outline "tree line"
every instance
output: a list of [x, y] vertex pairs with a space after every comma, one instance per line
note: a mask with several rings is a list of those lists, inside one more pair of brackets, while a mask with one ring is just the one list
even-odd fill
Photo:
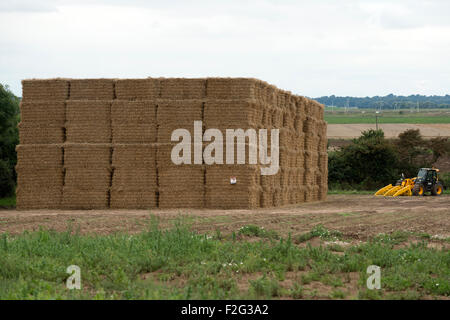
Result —
[[450, 108], [450, 95], [440, 96], [411, 95], [409, 96], [399, 96], [391, 94], [385, 96], [363, 97], [353, 97], [347, 96], [345, 97], [332, 95], [315, 98], [315, 100], [327, 106], [368, 108], [375, 109], [410, 109], [414, 108], [433, 109]]
[[21, 100], [11, 92], [7, 86], [0, 84], [0, 197], [4, 197], [13, 195], [15, 191], [15, 186], [16, 176], [15, 167], [17, 160], [15, 148], [19, 141], [18, 129], [17, 127], [20, 117], [19, 104]]
[[[353, 139], [351, 143], [334, 151], [329, 152], [328, 166], [329, 170], [329, 189], [375, 190], [399, 179], [402, 172], [408, 177], [415, 177], [420, 167], [430, 167], [442, 156], [450, 155], [450, 140], [445, 137], [437, 137], [429, 140], [423, 139], [418, 129], [409, 129], [400, 134], [397, 139], [386, 139], [382, 130], [371, 130], [363, 132], [359, 138]], [[446, 187], [450, 187], [450, 174], [440, 175]]]

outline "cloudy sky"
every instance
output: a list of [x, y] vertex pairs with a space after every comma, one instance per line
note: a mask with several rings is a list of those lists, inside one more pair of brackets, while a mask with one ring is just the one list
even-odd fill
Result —
[[15, 94], [21, 95], [21, 80], [27, 78], [72, 77], [76, 78], [99, 77], [199, 77], [214, 76], [259, 78], [294, 93], [314, 97], [333, 94], [359, 96], [385, 95], [391, 93], [402, 95], [415, 94], [437, 95], [450, 94], [450, 0], [398, 0], [394, 1], [374, 0], [318, 0], [314, 1], [274, 0], [196, 0], [190, 1], [88, 0], [0, 0], [0, 83], [8, 84]]

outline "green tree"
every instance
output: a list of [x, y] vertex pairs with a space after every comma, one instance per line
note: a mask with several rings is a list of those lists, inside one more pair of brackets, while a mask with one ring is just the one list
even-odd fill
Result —
[[8, 196], [14, 193], [15, 181], [16, 180], [15, 167], [17, 160], [15, 148], [19, 141], [17, 124], [18, 126], [19, 119], [19, 107], [20, 99], [13, 94], [9, 89], [8, 86], [0, 84], [0, 197]]
[[429, 143], [429, 147], [431, 150], [433, 154], [433, 158], [432, 162], [434, 163], [441, 157], [450, 154], [450, 141], [445, 137], [438, 137], [430, 139]]
[[409, 129], [399, 134], [398, 140], [396, 142], [396, 148], [398, 152], [402, 170], [407, 176], [414, 176], [417, 174], [419, 167], [426, 167], [431, 165], [429, 162], [429, 147], [427, 142], [423, 138], [421, 134], [419, 129]]
[[399, 172], [399, 163], [397, 153], [393, 145], [385, 138], [382, 130], [369, 130], [362, 133], [361, 137], [354, 139], [352, 144], [344, 147], [340, 150], [330, 154], [329, 161], [329, 179], [330, 183], [337, 183], [341, 185], [349, 185], [365, 189], [373, 189], [385, 184], [389, 183], [398, 178]]

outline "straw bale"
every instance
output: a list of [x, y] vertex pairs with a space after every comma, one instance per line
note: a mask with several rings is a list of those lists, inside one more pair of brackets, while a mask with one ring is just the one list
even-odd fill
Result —
[[159, 188], [168, 190], [180, 188], [188, 190], [193, 189], [203, 188], [205, 181], [205, 170], [203, 166], [199, 165], [186, 165], [184, 166], [177, 166], [163, 167], [158, 170], [158, 174]]
[[69, 81], [66, 79], [29, 79], [22, 81], [22, 101], [33, 101], [35, 102], [39, 100], [50, 101], [63, 101], [69, 98]]
[[269, 208], [274, 206], [273, 201], [273, 193], [272, 188], [263, 188], [260, 192], [260, 196], [259, 207], [265, 208]]
[[271, 118], [272, 120], [270, 125], [275, 128], [282, 128], [284, 124], [284, 113], [283, 109], [276, 107], [272, 107], [274, 108], [266, 108], [265, 111], [267, 110], [267, 112], [271, 114]]
[[206, 187], [205, 202], [206, 203], [205, 207], [210, 208], [235, 209], [248, 209], [257, 208], [259, 205], [260, 192], [260, 188], [252, 188], [247, 186], [229, 185], [223, 187], [217, 188], [216, 186], [212, 187]]
[[206, 79], [198, 79], [176, 78], [161, 78], [160, 81], [161, 89], [160, 96], [161, 98], [176, 99], [200, 99], [206, 97]]
[[283, 205], [282, 200], [282, 191], [281, 187], [277, 188], [272, 189], [272, 202], [274, 207], [278, 207]]
[[155, 167], [138, 167], [126, 166], [124, 167], [119, 167], [114, 169], [112, 181], [112, 186], [114, 190], [137, 191], [146, 190], [151, 191], [149, 190], [157, 191], [157, 173]]
[[50, 100], [46, 101], [44, 100], [32, 101], [29, 100], [20, 102], [20, 112], [21, 122], [27, 125], [33, 125], [40, 126], [51, 125], [56, 126], [58, 125], [62, 127], [65, 122], [65, 105], [64, 101], [54, 101]]
[[110, 168], [83, 168], [71, 167], [65, 169], [65, 186], [68, 187], [86, 190], [106, 190], [109, 188], [111, 179], [111, 172]]
[[110, 122], [100, 121], [87, 121], [85, 122], [68, 122], [66, 125], [66, 141], [70, 143], [111, 143], [111, 129]]
[[58, 125], [37, 125], [31, 124], [19, 123], [18, 127], [19, 129], [19, 139], [21, 144], [56, 144], [64, 142], [64, 133], [65, 131], [63, 127]]
[[111, 105], [112, 101], [104, 100], [68, 100], [66, 108], [66, 120], [70, 123], [99, 122], [110, 122]]
[[319, 144], [319, 137], [316, 135], [312, 133], [306, 133], [304, 136], [304, 149], [307, 150], [318, 150]]
[[16, 190], [16, 207], [18, 210], [35, 209], [59, 209], [61, 206], [62, 191], [60, 187], [58, 188], [49, 188], [42, 186], [35, 188], [24, 188], [19, 186]]
[[277, 174], [273, 175], [261, 175], [260, 180], [261, 187], [264, 189], [271, 189], [280, 187], [281, 181], [281, 174], [282, 170], [279, 170]]
[[289, 204], [290, 192], [290, 188], [288, 187], [283, 188], [283, 186], [280, 191], [280, 201], [282, 206], [287, 205]]
[[287, 109], [289, 110], [283, 110], [283, 128], [289, 129], [290, 130], [295, 131], [295, 112], [292, 112], [294, 111]]
[[111, 144], [74, 144], [68, 143], [64, 145], [64, 166], [67, 168], [73, 167], [76, 168], [107, 168], [110, 166], [111, 150]]
[[263, 108], [253, 100], [209, 100], [205, 102], [204, 113], [204, 117], [203, 117], [205, 125], [210, 128], [218, 128], [222, 127], [229, 128], [240, 128], [245, 129], [262, 125], [263, 123]]
[[306, 133], [312, 133], [317, 134], [318, 132], [318, 125], [319, 127], [318, 121], [314, 118], [310, 116], [307, 116], [303, 124], [303, 131]]
[[111, 100], [115, 98], [114, 91], [114, 79], [70, 79], [70, 99], [75, 100], [81, 100], [85, 99], [94, 100]]
[[142, 209], [157, 208], [157, 201], [156, 192], [152, 190], [135, 190], [131, 191], [125, 190], [117, 190], [113, 188], [111, 191], [110, 208], [115, 209]]
[[319, 193], [318, 200], [322, 200], [320, 201], [326, 200], [328, 191], [328, 187], [326, 183], [325, 185], [319, 186]]
[[63, 155], [62, 146], [57, 144], [37, 144], [33, 145], [19, 145], [16, 147], [17, 155], [17, 168], [33, 168], [37, 169], [54, 168], [61, 168], [63, 164]]
[[33, 167], [21, 167], [16, 170], [17, 174], [17, 183], [20, 188], [28, 190], [39, 190], [39, 188], [51, 188], [53, 189], [62, 188], [64, 176], [62, 167], [58, 168], [45, 168], [41, 169]]
[[321, 120], [320, 120], [318, 121], [317, 122], [317, 134], [320, 138], [321, 137], [327, 136], [327, 123], [325, 121]]
[[84, 189], [80, 189], [67, 186], [63, 186], [63, 191], [61, 207], [67, 209], [105, 209], [109, 207], [109, 191], [105, 189], [106, 190], [89, 190], [88, 192]]
[[203, 186], [195, 188], [179, 188], [171, 189], [173, 188], [165, 189], [160, 189], [159, 194], [159, 208], [203, 208], [205, 204], [205, 198], [204, 196], [205, 192]]
[[[244, 187], [248, 187], [255, 188], [260, 186], [260, 181], [261, 173], [258, 165], [210, 165], [206, 167], [206, 186], [211, 188], [215, 188], [220, 191], [223, 188], [233, 188], [230, 190], [238, 189]], [[230, 177], [236, 177], [236, 184], [230, 184]]]
[[[259, 159], [259, 149], [258, 144], [252, 144], [248, 143], [248, 139], [246, 139], [247, 143], [242, 143], [236, 142], [236, 138], [233, 145], [234, 155], [228, 154], [228, 158], [232, 159], [232, 163], [227, 163], [227, 148], [228, 144], [224, 140], [223, 145], [222, 156], [223, 164], [227, 164], [231, 165], [234, 164], [238, 165], [247, 164], [254, 165], [258, 163]], [[244, 163], [238, 163], [238, 150], [243, 150], [244, 156], [241, 160], [243, 159]], [[215, 157], [216, 163], [218, 160], [215, 151], [210, 154]], [[252, 161], [257, 163], [250, 163], [250, 152], [252, 152]], [[204, 142], [204, 150], [208, 146], [209, 142]], [[270, 156], [270, 146], [267, 149], [268, 156]], [[231, 148], [231, 143], [230, 146]], [[206, 163], [209, 164], [211, 163]]]
[[306, 119], [306, 117], [300, 115], [296, 115], [294, 121], [294, 127], [295, 131], [299, 133], [303, 133], [305, 129], [304, 127], [304, 123]]
[[157, 126], [153, 123], [112, 123], [112, 143], [123, 144], [127, 143], [132, 144], [145, 144], [156, 143], [157, 135]]
[[174, 100], [162, 99], [158, 101], [157, 118], [157, 122], [159, 126], [163, 126], [167, 123], [189, 125], [192, 127], [194, 121], [202, 121], [203, 105], [203, 100]]
[[228, 99], [231, 97], [238, 99], [255, 98], [255, 91], [258, 80], [254, 79], [246, 78], [207, 78], [206, 89], [207, 94], [206, 94], [208, 98], [221, 99]]
[[149, 100], [159, 98], [160, 92], [160, 80], [152, 78], [147, 78], [145, 79], [117, 79], [115, 82], [115, 93], [117, 99], [130, 100]]
[[112, 165], [115, 168], [131, 167], [132, 168], [156, 168], [156, 144], [113, 144]]
[[138, 123], [156, 124], [156, 108], [157, 104], [156, 100], [139, 100], [135, 101], [121, 100], [114, 100], [111, 107], [111, 119], [114, 125], [123, 123], [132, 126]]
[[[177, 143], [158, 143], [157, 145], [156, 158], [157, 168], [161, 168], [169, 166], [175, 166], [177, 165], [173, 163], [171, 156], [172, 150], [176, 144]], [[194, 164], [194, 147], [192, 144], [191, 149], [191, 156], [190, 154], [191, 163], [189, 164]], [[184, 166], [186, 164], [180, 164], [180, 166]]]

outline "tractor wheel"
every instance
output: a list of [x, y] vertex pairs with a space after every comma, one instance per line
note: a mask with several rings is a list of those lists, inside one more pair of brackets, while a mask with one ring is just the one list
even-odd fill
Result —
[[442, 194], [443, 192], [443, 187], [442, 183], [438, 182], [432, 187], [431, 194], [434, 196], [438, 196]]
[[415, 184], [412, 190], [413, 195], [416, 196], [423, 196], [425, 192], [424, 192], [425, 190], [422, 184]]

